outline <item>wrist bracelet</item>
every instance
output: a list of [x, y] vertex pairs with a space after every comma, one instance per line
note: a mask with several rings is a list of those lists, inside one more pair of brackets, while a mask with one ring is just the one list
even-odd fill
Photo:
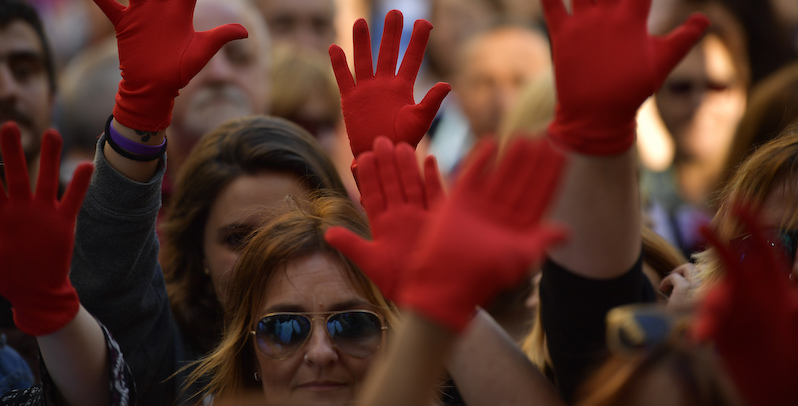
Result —
[[106, 124], [105, 131], [107, 135], [106, 139], [109, 145], [119, 154], [126, 158], [138, 161], [151, 161], [159, 159], [163, 156], [167, 148], [167, 141], [165, 136], [162, 143], [158, 145], [146, 145], [135, 142], [125, 137], [115, 130], [112, 124], [113, 116], [110, 116]]

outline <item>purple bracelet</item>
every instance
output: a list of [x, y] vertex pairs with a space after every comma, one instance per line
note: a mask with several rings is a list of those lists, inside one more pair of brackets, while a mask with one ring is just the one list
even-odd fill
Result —
[[161, 155], [166, 142], [166, 138], [158, 145], [145, 145], [131, 140], [125, 137], [115, 130], [114, 125], [110, 124], [108, 133], [113, 142], [123, 149], [133, 154], [145, 156]]

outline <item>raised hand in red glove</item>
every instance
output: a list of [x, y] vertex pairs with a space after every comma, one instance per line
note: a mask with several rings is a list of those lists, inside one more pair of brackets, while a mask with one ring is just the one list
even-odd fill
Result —
[[530, 266], [542, 258], [547, 247], [565, 238], [565, 232], [561, 227], [546, 223], [542, 219], [553, 196], [565, 158], [552, 149], [545, 139], [533, 141], [520, 139], [512, 143], [506, 154], [492, 167], [490, 160], [497, 148], [492, 140], [479, 145], [475, 158], [464, 170], [448, 199], [437, 209], [420, 237], [413, 255], [409, 273], [402, 278], [396, 301], [402, 306], [409, 308], [455, 331], [463, 331], [474, 312], [475, 307], [485, 305], [499, 292], [516, 285], [529, 274]]
[[122, 79], [120, 83], [113, 112], [114, 118], [122, 125], [138, 130], [156, 132], [164, 129], [170, 125], [174, 98], [178, 96], [178, 90], [185, 86], [205, 65], [224, 44], [230, 41], [247, 37], [247, 30], [239, 24], [227, 24], [208, 31], [195, 32], [193, 26], [193, 11], [196, 0], [131, 0], [128, 8], [113, 0], [94, 0], [113, 24], [116, 30]]
[[384, 296], [390, 300], [394, 300], [403, 274], [407, 274], [408, 256], [415, 250], [423, 228], [430, 220], [432, 206], [439, 204], [444, 198], [434, 157], [428, 157], [425, 162], [425, 176], [422, 182], [413, 148], [403, 142], [395, 146], [385, 137], [378, 137], [374, 143], [373, 151], [366, 152], [357, 157], [359, 185], [362, 203], [368, 216], [374, 240], [368, 242], [344, 227], [331, 227], [325, 235], [326, 240], [333, 246], [360, 266], [380, 289]]
[[713, 231], [706, 229], [704, 235], [713, 246], [725, 265], [725, 277], [709, 291], [699, 307], [691, 332], [695, 340], [713, 342], [725, 362], [736, 385], [749, 405], [754, 406], [794, 405], [798, 396], [798, 368], [798, 292], [787, 276], [791, 265], [780, 260], [779, 254], [772, 243], [766, 240], [754, 213], [745, 207], [737, 206], [734, 210], [750, 237], [746, 240], [744, 256], [740, 249], [721, 241]]
[[0, 293], [12, 304], [15, 323], [20, 330], [35, 336], [47, 335], [58, 330], [74, 318], [80, 306], [78, 296], [68, 277], [74, 240], [75, 221], [88, 186], [93, 166], [87, 163], [77, 167], [72, 180], [60, 202], [57, 198], [59, 171], [59, 159], [62, 142], [60, 135], [52, 129], [43, 134], [39, 171], [35, 196], [31, 192], [24, 154], [21, 146], [19, 129], [15, 123], [7, 122], [0, 130], [0, 145], [3, 157], [5, 176], [8, 193], [0, 193]]
[[352, 77], [343, 50], [337, 45], [330, 45], [329, 53], [341, 96], [343, 115], [353, 154], [355, 159], [362, 153], [370, 150], [376, 137], [385, 136], [395, 143], [404, 142], [415, 148], [430, 126], [442, 101], [451, 89], [450, 84], [438, 83], [433, 87], [419, 104], [415, 104], [413, 94], [414, 83], [420, 67], [432, 25], [427, 20], [417, 20], [404, 58], [397, 74], [396, 67], [398, 60], [403, 18], [402, 13], [393, 9], [386, 15], [376, 74], [373, 70], [370, 40], [367, 23], [362, 18], [356, 21], [353, 28], [354, 58], [356, 83]]
[[558, 100], [555, 119], [548, 128], [551, 139], [562, 148], [585, 155], [608, 155], [621, 153], [629, 149], [635, 141], [635, 114], [640, 105], [659, 88], [669, 73], [699, 38], [710, 22], [702, 15], [692, 15], [686, 22], [666, 36], [660, 38], [649, 35], [646, 25], [651, 0], [572, 0], [573, 13], [569, 16], [561, 0], [543, 0], [543, 7], [550, 34]]

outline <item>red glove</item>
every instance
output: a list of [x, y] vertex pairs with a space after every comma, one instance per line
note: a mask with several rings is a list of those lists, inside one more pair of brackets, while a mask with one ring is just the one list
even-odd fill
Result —
[[193, 11], [196, 0], [130, 0], [130, 7], [125, 7], [114, 0], [94, 0], [115, 27], [118, 44], [120, 64], [123, 78], [120, 83], [113, 112], [114, 118], [121, 124], [133, 129], [153, 132], [165, 129], [170, 124], [172, 108], [179, 89], [185, 86], [204, 66], [224, 44], [232, 40], [248, 37], [246, 29], [238, 24], [227, 24], [208, 31], [195, 32], [193, 26]]
[[420, 67], [432, 25], [427, 20], [417, 20], [405, 56], [397, 75], [396, 71], [403, 21], [402, 13], [393, 9], [386, 16], [376, 72], [373, 74], [371, 48], [367, 23], [362, 19], [356, 20], [353, 29], [354, 57], [356, 84], [352, 77], [343, 50], [336, 45], [330, 45], [329, 52], [341, 95], [343, 115], [353, 154], [356, 158], [362, 153], [370, 150], [376, 137], [381, 135], [386, 136], [395, 143], [405, 142], [415, 148], [430, 126], [442, 101], [451, 89], [450, 84], [438, 83], [433, 87], [419, 104], [415, 104], [413, 94], [414, 83]]
[[738, 205], [734, 211], [751, 235], [744, 259], [727, 244], [720, 241], [717, 235], [705, 228], [704, 235], [716, 249], [725, 266], [726, 276], [711, 289], [699, 306], [692, 330], [692, 335], [696, 340], [714, 342], [740, 392], [750, 406], [765, 406], [794, 405], [798, 396], [798, 368], [798, 291], [786, 276], [789, 270], [785, 261], [780, 261], [771, 243], [767, 242], [753, 212]]
[[648, 35], [646, 24], [651, 0], [572, 0], [573, 13], [569, 16], [561, 0], [543, 0], [544, 11], [550, 34], [558, 100], [555, 119], [549, 126], [550, 138], [561, 147], [581, 154], [594, 155], [618, 154], [629, 149], [635, 141], [635, 114], [640, 105], [659, 88], [671, 70], [691, 48], [709, 24], [707, 18], [701, 15], [692, 15], [684, 24], [662, 39]]
[[407, 273], [407, 256], [415, 250], [423, 226], [430, 221], [430, 207], [444, 199], [443, 192], [434, 157], [429, 156], [425, 162], [425, 180], [422, 182], [413, 148], [403, 143], [394, 147], [386, 137], [379, 137], [375, 140], [373, 150], [360, 155], [357, 160], [361, 201], [367, 213], [373, 236], [373, 241], [367, 241], [344, 227], [331, 227], [324, 236], [329, 243], [360, 266], [380, 289], [384, 296], [390, 300], [396, 300], [396, 292], [402, 276]]
[[534, 141], [519, 139], [511, 145], [505, 157], [493, 168], [489, 168], [489, 162], [496, 150], [495, 142], [487, 141], [478, 146], [476, 157], [464, 171], [454, 187], [450, 197], [434, 214], [416, 246], [408, 275], [402, 278], [397, 302], [455, 331], [462, 331], [470, 320], [476, 306], [486, 305], [498, 292], [516, 285], [529, 273], [531, 265], [543, 257], [545, 249], [566, 237], [563, 228], [540, 221], [554, 194], [565, 158], [553, 150], [545, 139]]
[[28, 173], [20, 139], [19, 129], [15, 123], [9, 121], [0, 130], [0, 146], [2, 150], [8, 194], [0, 192], [0, 293], [13, 305], [14, 321], [19, 329], [34, 336], [46, 335], [57, 331], [74, 318], [80, 306], [78, 296], [68, 277], [74, 240], [75, 221], [87, 189], [93, 167], [89, 163], [80, 165], [76, 170], [72, 180], [60, 203], [57, 199], [60, 153], [62, 142], [60, 135], [52, 129], [43, 135], [40, 165], [35, 196], [31, 194]]

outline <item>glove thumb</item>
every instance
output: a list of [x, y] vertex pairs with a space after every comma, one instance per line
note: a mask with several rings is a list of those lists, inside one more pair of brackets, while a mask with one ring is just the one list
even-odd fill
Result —
[[660, 38], [655, 38], [655, 65], [657, 69], [657, 73], [656, 84], [658, 88], [668, 75], [673, 68], [679, 63], [699, 39], [711, 22], [705, 15], [698, 13], [694, 13], [689, 16], [687, 21], [672, 31], [667, 36]]
[[248, 34], [247, 30], [240, 24], [228, 24], [206, 31], [196, 32], [185, 52], [181, 67], [180, 87], [185, 86], [207, 63], [218, 51], [223, 45], [233, 40], [247, 38]]

